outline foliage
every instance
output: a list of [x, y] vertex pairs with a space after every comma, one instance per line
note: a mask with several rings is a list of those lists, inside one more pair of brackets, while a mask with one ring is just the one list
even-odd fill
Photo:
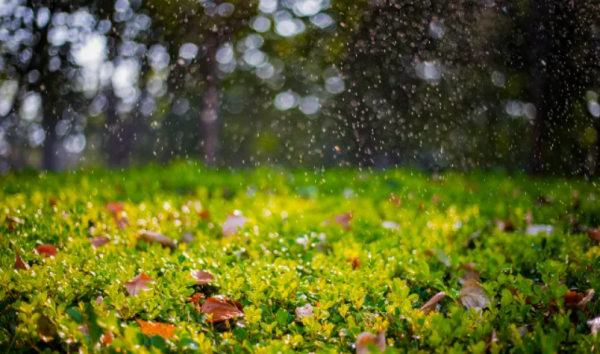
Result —
[[[551, 181], [475, 173], [465, 177], [451, 174], [429, 176], [409, 170], [361, 171], [334, 170], [325, 172], [266, 170], [218, 172], [187, 163], [114, 172], [94, 171], [55, 174], [7, 175], [0, 180], [0, 347], [7, 352], [51, 351], [60, 352], [203, 352], [354, 352], [358, 341], [361, 352], [386, 348], [386, 352], [476, 352], [591, 352], [599, 343], [595, 336], [600, 308], [592, 292], [600, 287], [598, 242], [585, 228], [600, 226], [599, 188], [593, 183], [555, 179]], [[240, 230], [223, 235], [222, 226], [231, 215], [243, 215], [246, 221]], [[174, 247], [142, 238], [142, 229], [170, 239]], [[37, 247], [56, 248], [55, 254], [34, 251]], [[338, 216], [343, 216], [344, 225], [333, 222]]]

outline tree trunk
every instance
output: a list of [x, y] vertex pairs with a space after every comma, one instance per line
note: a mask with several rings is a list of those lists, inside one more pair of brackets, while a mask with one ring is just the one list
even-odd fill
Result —
[[206, 82], [206, 89], [202, 97], [202, 107], [200, 115], [202, 130], [202, 135], [201, 146], [204, 160], [207, 165], [215, 165], [219, 141], [218, 130], [220, 108], [220, 104], [218, 80], [218, 64], [216, 60], [216, 55], [219, 44], [218, 36], [216, 34], [208, 38], [207, 42], [208, 48], [206, 63], [204, 67], [204, 74]]

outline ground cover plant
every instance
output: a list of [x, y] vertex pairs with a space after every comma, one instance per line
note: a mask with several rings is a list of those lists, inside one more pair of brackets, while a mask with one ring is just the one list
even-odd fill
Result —
[[593, 294], [599, 288], [600, 192], [594, 182], [525, 178], [501, 174], [429, 175], [407, 170], [376, 171], [312, 171], [258, 170], [233, 172], [206, 170], [191, 164], [178, 164], [165, 168], [148, 167], [117, 172], [96, 171], [49, 174], [10, 175], [0, 178], [0, 348], [5, 352], [250, 352], [275, 353], [292, 351], [309, 352], [511, 353], [594, 352], [600, 343], [595, 334], [600, 326], [600, 307]]

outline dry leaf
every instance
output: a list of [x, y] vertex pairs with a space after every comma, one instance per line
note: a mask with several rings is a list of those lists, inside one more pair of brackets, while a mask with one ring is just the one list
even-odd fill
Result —
[[244, 226], [248, 219], [241, 215], [230, 214], [227, 217], [222, 227], [222, 232], [223, 236], [228, 236], [238, 233], [239, 229], [243, 229]]
[[600, 317], [597, 317], [589, 321], [587, 321], [587, 325], [590, 327], [591, 332], [594, 337], [596, 336], [598, 331], [600, 328]]
[[197, 213], [203, 221], [208, 221], [210, 218], [210, 212], [207, 210], [205, 209]]
[[104, 245], [109, 242], [109, 239], [105, 236], [98, 236], [90, 239], [89, 240], [95, 248], [96, 247], [100, 247]]
[[18, 270], [28, 270], [29, 268], [29, 266], [23, 261], [18, 252], [18, 251], [15, 250], [16, 259], [15, 264], [15, 269]]
[[586, 296], [578, 303], [578, 305], [581, 308], [585, 308], [585, 307], [594, 297], [595, 293], [594, 289], [590, 289], [586, 292]]
[[236, 301], [231, 300], [223, 296], [217, 296], [208, 298], [202, 306], [201, 310], [204, 314], [213, 315], [211, 319], [207, 320], [208, 323], [214, 323], [221, 322], [238, 317], [244, 317], [244, 313], [241, 311], [242, 307], [240, 303]]
[[111, 332], [110, 331], [106, 331], [102, 338], [102, 342], [104, 345], [108, 345], [111, 344], [113, 340], [113, 336]]
[[592, 228], [587, 230], [588, 237], [593, 241], [596, 242], [600, 242], [600, 229], [599, 229]]
[[336, 216], [332, 219], [336, 224], [341, 225], [343, 229], [347, 231], [350, 227], [350, 223], [353, 217], [353, 213], [344, 213], [346, 214], [341, 214]]
[[347, 261], [347, 263], [351, 263], [354, 270], [358, 269], [360, 266], [360, 264], [358, 258], [349, 258], [345, 261]]
[[142, 273], [134, 278], [127, 282], [126, 282], [125, 286], [130, 296], [137, 296], [141, 290], [147, 290], [146, 284], [155, 282], [153, 278], [148, 277], [143, 271]]
[[163, 247], [167, 247], [172, 249], [176, 249], [176, 245], [174, 241], [170, 238], [163, 235], [157, 232], [142, 230], [138, 234], [141, 239], [147, 242], [152, 243], [157, 243], [163, 246]]
[[309, 304], [308, 303], [303, 306], [295, 309], [296, 317], [298, 321], [302, 321], [303, 318], [308, 317], [312, 317], [314, 316], [313, 311], [313, 307]]
[[491, 301], [484, 295], [483, 290], [484, 290], [483, 286], [473, 279], [468, 279], [464, 284], [460, 292], [460, 300], [463, 305], [468, 308], [472, 308], [481, 309], [485, 308]]
[[46, 258], [50, 257], [54, 257], [57, 253], [57, 249], [53, 245], [49, 244], [45, 244], [36, 247], [35, 250], [38, 254], [44, 254]]
[[190, 297], [190, 302], [192, 302], [195, 306], [199, 306], [200, 301], [204, 298], [204, 294], [200, 293], [196, 293]]
[[214, 276], [210, 273], [205, 271], [193, 270], [191, 272], [191, 277], [196, 280], [196, 284], [199, 285], [209, 284], [211, 282], [215, 280]]
[[152, 337], [157, 335], [167, 339], [173, 338], [176, 327], [170, 324], [166, 324], [162, 323], [139, 320], [139, 318], [137, 321], [141, 328], [141, 332], [149, 337]]
[[580, 303], [584, 298], [584, 295], [573, 290], [568, 290], [566, 294], [563, 296], [565, 305], [571, 305]]
[[444, 292], [439, 292], [439, 293], [432, 297], [426, 304], [422, 306], [420, 310], [426, 313], [426, 314], [430, 313], [433, 309], [432, 308], [436, 306], [442, 299], [446, 297], [446, 293]]
[[458, 280], [460, 284], [464, 284], [467, 280], [472, 279], [479, 281], [479, 272], [477, 272], [475, 268], [477, 264], [473, 263], [467, 263], [462, 265], [458, 268], [459, 270], [463, 269], [466, 273], [461, 277]]
[[356, 354], [368, 354], [372, 352], [370, 348], [375, 348], [382, 352], [386, 351], [386, 345], [385, 330], [376, 336], [373, 334], [368, 332], [364, 332], [359, 335], [357, 339], [356, 348]]

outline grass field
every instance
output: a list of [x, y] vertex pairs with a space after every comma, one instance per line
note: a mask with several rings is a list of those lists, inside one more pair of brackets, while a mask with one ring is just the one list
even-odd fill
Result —
[[600, 306], [593, 294], [600, 289], [600, 230], [600, 190], [593, 182], [532, 179], [497, 174], [447, 175], [433, 176], [407, 170], [377, 171], [312, 171], [258, 170], [233, 172], [204, 170], [188, 163], [169, 166], [127, 170], [120, 172], [92, 171], [51, 175], [25, 174], [0, 177], [0, 349], [4, 352], [232, 352], [374, 352], [511, 353], [595, 352], [600, 344], [594, 333], [600, 326]]

